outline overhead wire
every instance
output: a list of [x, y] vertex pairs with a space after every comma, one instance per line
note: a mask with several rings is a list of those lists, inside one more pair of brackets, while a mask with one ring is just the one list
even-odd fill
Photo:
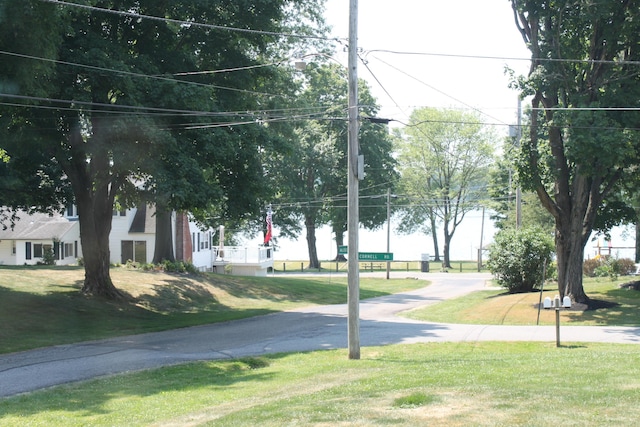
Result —
[[[181, 80], [163, 76], [146, 74], [95, 66], [45, 58], [12, 52], [4, 51], [0, 51], [1, 55], [20, 57], [26, 59], [38, 60], [46, 62], [50, 62], [58, 64], [88, 69], [96, 71], [114, 73], [126, 76], [143, 78], [197, 86], [212, 88], [256, 95], [261, 95], [273, 97], [282, 97], [285, 95], [279, 94], [273, 94], [223, 86], [213, 84], [196, 82], [185, 80]], [[247, 69], [271, 66], [272, 64], [247, 67], [236, 67], [233, 71], [245, 70]], [[202, 73], [228, 72], [229, 70], [207, 71]], [[188, 75], [190, 74], [178, 73], [176, 75]]]
[[234, 27], [203, 23], [194, 21], [189, 21], [157, 16], [141, 14], [133, 12], [109, 9], [83, 4], [76, 3], [60, 0], [39, 0], [41, 1], [55, 4], [65, 6], [81, 8], [88, 10], [130, 17], [140, 19], [145, 19], [159, 21], [184, 26], [191, 26], [217, 30], [246, 33], [250, 34], [278, 36], [314, 40], [337, 41], [338, 39], [321, 36], [268, 31]]
[[478, 55], [451, 54], [443, 53], [418, 52], [383, 49], [373, 49], [366, 52], [373, 52], [388, 53], [400, 55], [430, 56], [454, 58], [469, 59], [480, 59], [508, 61], [530, 61], [533, 59], [540, 62], [550, 62], [573, 63], [596, 64], [627, 65], [640, 65], [640, 61], [630, 60], [609, 60], [587, 59], [555, 58], [531, 58], [509, 57], [496, 56]]
[[[117, 73], [134, 77], [155, 79], [179, 83], [210, 87], [218, 89], [242, 92], [254, 95], [275, 96], [286, 96], [281, 94], [266, 93], [177, 79], [164, 76], [151, 75], [69, 62], [44, 58], [4, 51], [0, 51], [0, 54], [17, 56], [30, 59], [54, 62], [60, 64], [91, 69], [97, 71]], [[140, 19], [152, 19], [184, 25], [198, 25], [214, 29], [251, 32], [284, 36], [296, 36], [291, 34], [263, 32], [238, 28], [213, 25], [158, 17], [130, 12], [118, 11], [59, 0], [40, 0], [66, 6], [82, 7], [86, 9], [132, 17]], [[366, 50], [366, 55], [375, 52], [405, 55], [439, 56], [470, 59], [531, 60], [526, 58], [474, 55], [446, 54], [423, 52], [412, 52], [382, 49]], [[444, 92], [410, 74], [375, 56], [375, 59], [427, 87], [497, 122], [484, 124], [500, 126], [507, 124], [500, 120]], [[255, 64], [250, 66], [229, 68], [222, 70], [187, 71], [171, 74], [175, 76], [183, 76], [229, 72], [278, 65], [287, 59], [266, 64]], [[578, 108], [566, 107], [558, 107], [553, 110], [594, 111], [636, 111], [640, 109], [635, 107], [582, 107]], [[366, 59], [361, 57], [363, 63], [372, 76], [391, 100], [400, 108], [398, 104], [373, 72]], [[572, 62], [600, 62], [622, 64], [640, 64], [640, 61], [597, 61], [564, 59], [557, 61]], [[323, 40], [333, 40], [342, 43], [341, 39], [322, 37], [316, 37]], [[414, 125], [398, 120], [394, 120], [406, 126]], [[109, 108], [113, 108], [116, 104], [109, 104]], [[79, 104], [78, 100], [73, 102]]]

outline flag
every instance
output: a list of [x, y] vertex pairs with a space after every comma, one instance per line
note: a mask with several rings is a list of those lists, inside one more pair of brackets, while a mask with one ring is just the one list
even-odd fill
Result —
[[272, 211], [270, 206], [267, 211], [266, 219], [266, 223], [267, 229], [264, 240], [264, 245], [268, 244], [272, 237]]

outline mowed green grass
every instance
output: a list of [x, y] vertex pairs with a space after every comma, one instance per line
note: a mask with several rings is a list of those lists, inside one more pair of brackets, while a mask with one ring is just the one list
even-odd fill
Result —
[[[0, 399], [0, 426], [382, 426], [391, 425], [402, 426], [620, 426], [635, 425], [640, 416], [637, 400], [640, 393], [640, 352], [636, 345], [582, 343], [555, 348], [555, 343], [436, 343], [362, 348], [362, 360], [348, 360], [346, 350], [267, 355], [263, 357], [193, 363], [103, 378]], [[21, 321], [40, 316], [21, 336], [12, 336], [14, 341], [40, 335], [57, 322], [56, 330], [84, 320], [89, 326], [77, 325], [58, 339], [81, 341], [84, 334], [138, 332], [258, 314], [312, 304], [342, 303], [346, 301], [346, 280], [334, 277], [292, 278], [239, 278], [215, 275], [192, 277], [116, 269], [113, 275], [116, 285], [131, 295], [129, 303], [108, 303], [85, 298], [79, 294], [83, 272], [76, 269], [35, 269], [36, 273], [27, 273], [25, 269], [0, 269], [0, 321], [12, 322], [11, 313], [22, 313]], [[443, 321], [490, 323], [530, 323], [537, 313], [538, 294], [505, 295], [500, 291], [482, 291], [412, 313]], [[638, 324], [638, 292], [618, 289], [618, 283], [604, 280], [585, 282], [588, 295], [620, 303], [617, 307], [590, 312], [564, 312], [562, 321], [572, 324]], [[363, 298], [426, 286], [425, 282], [403, 279], [392, 280], [360, 278]]]
[[[0, 354], [46, 346], [178, 328], [250, 317], [303, 306], [347, 303], [347, 278], [329, 275], [319, 277], [243, 277], [215, 274], [190, 275], [168, 274], [161, 272], [148, 272], [123, 268], [112, 268], [111, 275], [115, 286], [129, 296], [126, 301], [108, 301], [87, 297], [80, 293], [85, 271], [77, 267], [13, 267], [1, 266], [0, 274]], [[371, 298], [428, 286], [426, 281], [402, 279], [390, 280], [360, 277], [361, 298]]]
[[[506, 294], [504, 290], [487, 290], [477, 292], [402, 314], [405, 316], [418, 320], [443, 323], [449, 323], [523, 325], [555, 325], [555, 310], [538, 310], [540, 299], [540, 292], [517, 294]], [[615, 306], [593, 310], [572, 309], [560, 311], [561, 321], [564, 324], [594, 326], [640, 326], [640, 291], [621, 289], [620, 284], [637, 279], [629, 277], [623, 277], [615, 280], [604, 278], [584, 278], [584, 290], [591, 299], [614, 304]], [[548, 284], [541, 298], [548, 297], [552, 299], [558, 294], [557, 286]]]
[[637, 402], [640, 391], [640, 353], [635, 345], [584, 344], [556, 348], [554, 343], [497, 343], [493, 342], [398, 345], [363, 349], [361, 360], [347, 360], [346, 349], [297, 354], [279, 354], [256, 358], [195, 363], [112, 377], [65, 386], [0, 400], [0, 426], [363, 426], [633, 426], [640, 417], [640, 407]]

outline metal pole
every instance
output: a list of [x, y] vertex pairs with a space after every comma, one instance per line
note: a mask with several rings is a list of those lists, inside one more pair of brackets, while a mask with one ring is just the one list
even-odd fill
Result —
[[483, 246], [484, 220], [485, 222], [485, 207], [483, 207], [482, 212], [481, 230], [480, 239], [480, 248], [478, 252], [478, 272], [480, 272], [482, 268], [483, 264], [482, 256]]
[[[387, 192], [387, 253], [390, 253], [390, 216], [391, 214], [390, 209], [391, 189], [389, 188]], [[386, 279], [389, 280], [390, 276], [390, 261], [387, 261], [386, 266]]]
[[560, 347], [560, 311], [559, 307], [555, 307], [556, 319], [556, 347]]
[[359, 150], [358, 135], [359, 131], [358, 114], [357, 69], [358, 55], [357, 46], [358, 0], [350, 0], [349, 21], [348, 72], [348, 185], [347, 215], [348, 239], [349, 250], [348, 257], [348, 359], [360, 359], [359, 312], [359, 249], [358, 240], [359, 218], [359, 176], [358, 172]]

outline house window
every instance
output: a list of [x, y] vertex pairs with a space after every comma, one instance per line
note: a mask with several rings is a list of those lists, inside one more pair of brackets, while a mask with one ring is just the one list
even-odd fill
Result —
[[[36, 258], [43, 258], [44, 253], [47, 251], [53, 251], [55, 257], [57, 258], [57, 254], [54, 250], [54, 249], [53, 245], [36, 243], [37, 244], [33, 244], [33, 257]], [[26, 258], [29, 259], [31, 258]]]
[[147, 263], [146, 252], [146, 241], [121, 241], [121, 261], [124, 265], [127, 261], [131, 261], [141, 263]]
[[74, 253], [74, 247], [73, 243], [64, 243], [64, 253], [63, 257], [73, 257]]
[[119, 210], [119, 211], [114, 209], [113, 212], [113, 216], [119, 216], [123, 217], [126, 216], [126, 210]]

